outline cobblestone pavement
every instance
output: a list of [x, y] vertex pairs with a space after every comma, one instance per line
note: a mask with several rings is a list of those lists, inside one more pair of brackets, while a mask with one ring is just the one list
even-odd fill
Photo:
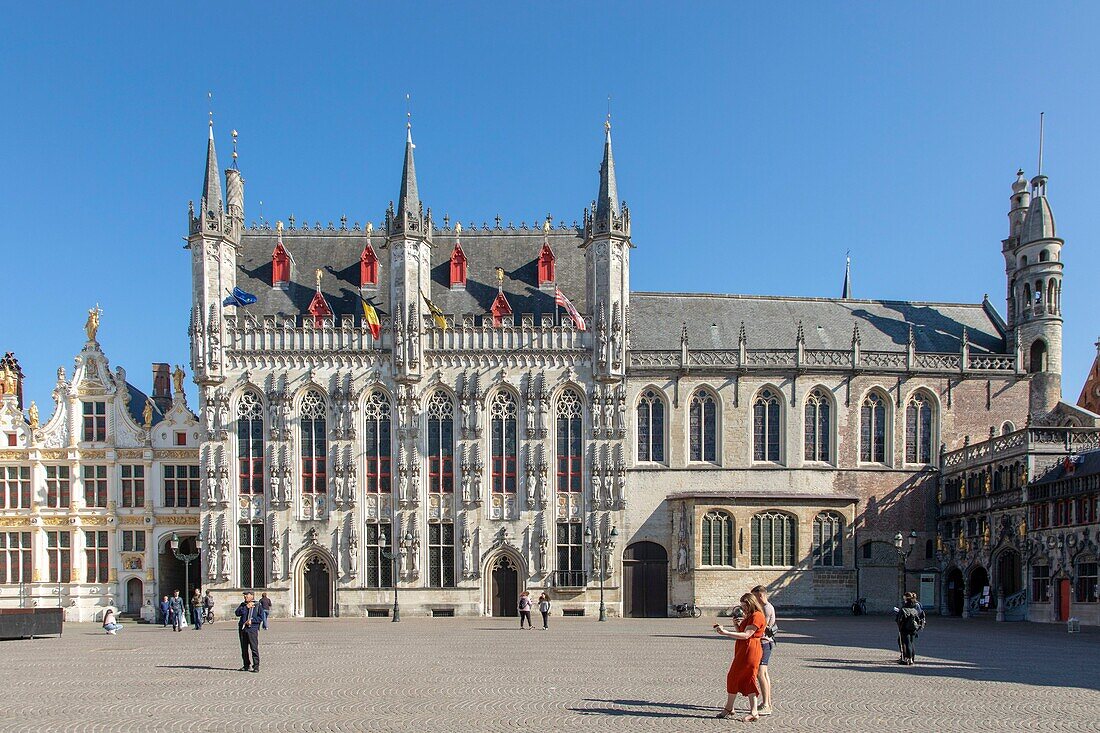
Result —
[[[551, 630], [518, 631], [512, 619], [429, 619], [408, 617], [397, 625], [384, 620], [276, 620], [261, 637], [262, 673], [241, 673], [235, 625], [224, 620], [197, 632], [174, 633], [157, 626], [128, 625], [118, 636], [107, 636], [90, 624], [69, 624], [62, 638], [0, 642], [0, 688], [7, 692], [0, 710], [0, 731], [351, 731], [669, 731], [742, 729], [743, 723], [712, 718], [724, 700], [724, 677], [734, 644], [711, 633], [712, 619], [611, 620], [603, 625], [589, 618], [553, 618]], [[1100, 634], [1093, 629], [1070, 637], [1062, 627], [932, 618], [918, 645], [918, 667], [897, 666], [893, 623], [887, 619], [845, 617], [782, 621], [781, 643], [772, 661], [777, 712], [752, 728], [825, 733], [832, 731], [1100, 731]]]

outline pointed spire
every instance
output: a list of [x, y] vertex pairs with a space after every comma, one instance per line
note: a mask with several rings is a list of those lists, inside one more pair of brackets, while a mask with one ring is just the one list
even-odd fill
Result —
[[604, 125], [605, 129], [605, 141], [603, 159], [601, 164], [599, 193], [597, 197], [595, 215], [598, 222], [608, 220], [611, 216], [618, 217], [619, 213], [618, 197], [611, 137], [610, 112]]
[[208, 132], [208, 145], [206, 159], [206, 168], [201, 199], [201, 214], [205, 215], [209, 212], [219, 212], [222, 208], [222, 202], [220, 182], [220, 174], [216, 154], [213, 127], [213, 114], [212, 109], [209, 114]]
[[[396, 219], [399, 226], [408, 218], [419, 219], [421, 206], [418, 192], [413, 151], [415, 147], [411, 132], [411, 111], [407, 115], [407, 132], [404, 161], [396, 214]], [[408, 95], [405, 96], [408, 102]]]
[[850, 256], [846, 255], [846, 264], [841, 299], [848, 300], [852, 298], [851, 289], [850, 266]]

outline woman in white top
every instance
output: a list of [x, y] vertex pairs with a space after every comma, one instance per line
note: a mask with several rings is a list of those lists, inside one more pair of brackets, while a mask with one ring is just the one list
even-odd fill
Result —
[[761, 703], [757, 713], [762, 716], [770, 715], [773, 711], [772, 702], [772, 691], [769, 670], [769, 662], [775, 646], [774, 633], [776, 626], [776, 618], [774, 606], [768, 601], [768, 591], [764, 586], [758, 585], [752, 589], [752, 593], [757, 597], [763, 607], [767, 630], [761, 642], [763, 651], [758, 673], [758, 683], [761, 690]]
[[551, 604], [549, 597], [545, 592], [542, 592], [538, 600], [538, 608], [542, 616], [543, 626], [544, 630], [548, 629], [548, 619], [550, 614]]
[[114, 610], [108, 606], [104, 614], [103, 625], [106, 634], [116, 635], [117, 630], [122, 627], [116, 622], [116, 618]]

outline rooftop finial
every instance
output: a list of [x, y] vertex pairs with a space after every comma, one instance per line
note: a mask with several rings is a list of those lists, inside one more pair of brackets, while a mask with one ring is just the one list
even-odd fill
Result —
[[212, 92], [208, 90], [208, 109], [209, 119], [208, 123], [209, 131], [209, 135], [210, 139], [213, 139], [213, 120], [212, 97]]
[[845, 274], [842, 289], [842, 294], [841, 298], [845, 300], [851, 299], [851, 289], [850, 266], [850, 249], [846, 253], [846, 261]]
[[605, 131], [610, 131], [611, 125], [611, 95], [609, 94], [607, 98], [608, 104], [607, 111], [607, 115], [605, 123]]
[[407, 121], [407, 142], [411, 144], [412, 143], [411, 130], [411, 97], [408, 92], [406, 95]]
[[323, 271], [319, 268], [315, 270], [316, 289], [319, 293], [321, 289], [321, 283], [323, 275]]
[[1040, 131], [1039, 140], [1038, 163], [1037, 175], [1041, 177], [1042, 175], [1043, 152], [1044, 134], [1044, 122], [1045, 112], [1040, 112]]
[[237, 170], [238, 151], [237, 153], [238, 132], [235, 128], [231, 132], [233, 149], [232, 154], [232, 167]]
[[502, 291], [504, 278], [505, 278], [505, 273], [504, 269], [500, 267], [496, 267], [495, 272], [498, 283], [498, 293]]

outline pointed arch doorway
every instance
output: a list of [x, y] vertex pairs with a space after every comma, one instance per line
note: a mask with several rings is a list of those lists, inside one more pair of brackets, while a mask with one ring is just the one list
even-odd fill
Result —
[[306, 617], [328, 617], [332, 615], [332, 597], [333, 593], [332, 576], [328, 563], [319, 554], [313, 554], [303, 563], [301, 571], [301, 601], [302, 615]]
[[518, 617], [519, 580], [519, 565], [509, 554], [503, 553], [492, 562], [491, 569], [490, 614], [495, 617]]

